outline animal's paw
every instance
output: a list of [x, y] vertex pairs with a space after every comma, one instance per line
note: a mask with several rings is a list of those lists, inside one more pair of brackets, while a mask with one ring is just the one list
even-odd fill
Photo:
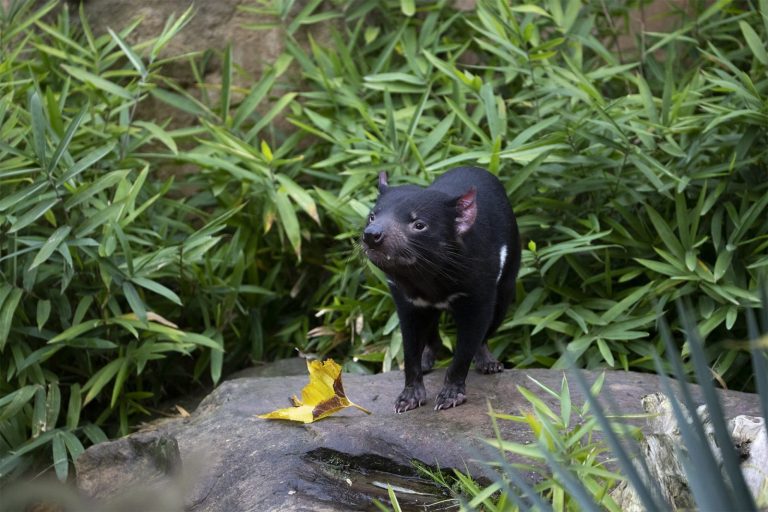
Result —
[[482, 345], [474, 357], [475, 367], [478, 372], [485, 374], [498, 373], [503, 371], [504, 365], [495, 358], [486, 345]]
[[395, 411], [398, 413], [402, 413], [420, 406], [423, 405], [426, 399], [426, 391], [422, 383], [410, 386], [406, 386], [397, 399], [395, 405]]
[[430, 346], [426, 346], [422, 353], [421, 362], [421, 368], [423, 373], [426, 373], [432, 370], [436, 359], [434, 350]]
[[447, 409], [453, 407], [463, 404], [466, 400], [464, 384], [446, 384], [437, 396], [436, 401], [435, 410]]

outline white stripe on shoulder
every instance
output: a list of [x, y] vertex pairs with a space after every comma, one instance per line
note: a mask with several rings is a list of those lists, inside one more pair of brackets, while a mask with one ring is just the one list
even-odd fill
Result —
[[503, 245], [500, 250], [499, 255], [500, 262], [498, 275], [496, 282], [498, 283], [501, 279], [504, 268], [506, 262], [507, 254], [507, 246]]

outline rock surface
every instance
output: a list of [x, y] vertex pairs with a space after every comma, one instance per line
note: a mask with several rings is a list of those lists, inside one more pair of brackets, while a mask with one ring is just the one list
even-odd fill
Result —
[[[476, 478], [488, 474], [485, 466], [477, 461], [488, 450], [481, 438], [493, 436], [487, 412], [489, 403], [498, 412], [518, 414], [530, 406], [517, 390], [519, 384], [537, 392], [541, 399], [557, 409], [554, 398], [539, 390], [529, 376], [552, 388], [559, 389], [563, 372], [550, 370], [509, 370], [497, 375], [469, 375], [467, 404], [440, 413], [427, 406], [399, 415], [393, 412], [393, 402], [403, 386], [400, 371], [377, 375], [343, 375], [345, 390], [350, 399], [372, 411], [370, 417], [352, 408], [324, 420], [308, 425], [258, 419], [256, 415], [287, 406], [290, 394], [298, 394], [307, 382], [307, 376], [247, 377], [226, 381], [202, 402], [191, 417], [168, 420], [152, 425], [153, 431], [134, 434], [127, 438], [91, 447], [79, 458], [76, 466], [80, 491], [97, 502], [120, 496], [125, 510], [177, 499], [176, 508], [195, 511], [292, 510], [332, 510], [371, 509], [373, 497], [386, 500], [386, 483], [415, 489], [418, 494], [397, 494], [401, 504], [413, 507], [422, 500], [446, 499], [438, 489], [426, 487], [415, 479], [410, 462], [414, 460], [442, 468], [468, 469]], [[609, 371], [601, 396], [608, 390], [619, 411], [627, 413], [642, 413], [641, 397], [659, 389], [658, 379], [652, 375]], [[730, 416], [759, 413], [758, 397], [738, 392], [723, 392], [723, 405]], [[526, 426], [505, 421], [500, 422], [504, 439], [521, 442], [533, 440]], [[432, 401], [445, 375], [440, 369], [424, 379]], [[131, 461], [123, 473], [139, 472], [148, 482], [137, 487], [137, 478], [121, 475], [120, 461]], [[570, 385], [574, 405], [584, 403], [577, 384]], [[171, 439], [177, 442], [181, 463], [179, 468]], [[585, 373], [593, 381], [597, 373]], [[165, 450], [153, 449], [162, 442]], [[131, 457], [126, 456], [126, 450], [134, 450]]]

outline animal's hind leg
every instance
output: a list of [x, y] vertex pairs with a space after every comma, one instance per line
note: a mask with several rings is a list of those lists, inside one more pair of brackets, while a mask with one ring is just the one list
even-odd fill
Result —
[[486, 334], [473, 359], [477, 371], [481, 373], [488, 374], [501, 372], [504, 368], [503, 363], [499, 362], [490, 351], [487, 343], [488, 339], [496, 330], [503, 321], [510, 304], [514, 299], [515, 295], [515, 276], [510, 272], [505, 272], [497, 289], [497, 298], [495, 306], [493, 319]]
[[424, 349], [421, 358], [421, 364], [422, 372], [426, 373], [432, 370], [436, 360], [436, 354], [442, 344], [442, 341], [439, 334], [438, 323], [434, 323], [431, 328], [431, 332], [428, 333]]

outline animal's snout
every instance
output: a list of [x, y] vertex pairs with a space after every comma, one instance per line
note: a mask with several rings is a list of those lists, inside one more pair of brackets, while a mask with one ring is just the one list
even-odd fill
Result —
[[365, 244], [369, 247], [377, 247], [381, 245], [383, 241], [384, 237], [384, 232], [380, 226], [375, 224], [370, 224], [364, 229], [363, 236], [363, 240]]

